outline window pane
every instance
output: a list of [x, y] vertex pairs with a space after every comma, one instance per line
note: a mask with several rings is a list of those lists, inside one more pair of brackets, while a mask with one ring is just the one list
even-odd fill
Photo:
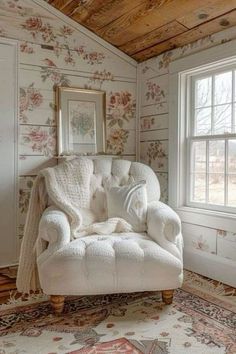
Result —
[[228, 178], [228, 205], [236, 207], [236, 175], [229, 175]]
[[191, 175], [191, 187], [192, 185], [191, 199], [196, 202], [205, 202], [206, 188], [206, 142], [204, 141], [200, 141], [196, 142], [192, 142], [191, 166], [192, 165], [191, 169], [193, 173]]
[[214, 100], [214, 104], [217, 104], [228, 103], [232, 101], [232, 72], [230, 71], [228, 72], [223, 73], [216, 75], [215, 76], [215, 85]]
[[232, 140], [234, 139], [228, 141], [228, 172], [231, 173], [236, 173], [236, 140]]
[[231, 133], [231, 104], [227, 104], [227, 105], [216, 106], [214, 109], [214, 133], [216, 134], [220, 134]]
[[192, 201], [197, 202], [204, 202], [205, 204], [206, 186], [206, 174], [201, 173], [191, 174], [192, 190]]
[[224, 173], [225, 169], [225, 144], [224, 140], [216, 140], [214, 141], [209, 141], [209, 173]]
[[196, 80], [195, 85], [195, 107], [199, 108], [200, 107], [210, 106], [211, 104], [211, 99], [212, 81], [212, 77], [207, 77], [207, 78]]
[[217, 204], [221, 205], [224, 204], [224, 174], [214, 173], [216, 174], [211, 173], [213, 174], [209, 174], [209, 203], [213, 204]]
[[211, 132], [211, 108], [202, 108], [200, 109], [196, 109], [195, 112], [195, 135], [209, 135]]
[[192, 159], [191, 157], [192, 165], [192, 172], [197, 173], [205, 173], [206, 171], [206, 142], [204, 141], [201, 141], [197, 142], [193, 142], [192, 147]]

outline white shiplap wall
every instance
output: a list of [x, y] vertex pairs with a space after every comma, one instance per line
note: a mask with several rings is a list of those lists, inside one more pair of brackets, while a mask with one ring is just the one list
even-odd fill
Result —
[[[17, 210], [18, 220], [17, 242], [19, 247], [24, 225], [32, 183], [37, 172], [41, 169], [55, 164], [56, 146], [55, 86], [59, 84], [86, 88], [106, 90], [107, 128], [107, 139], [112, 141], [113, 149], [107, 152], [114, 154], [118, 153], [131, 160], [136, 160], [136, 82], [137, 66], [136, 62], [89, 31], [68, 18], [50, 6], [44, 0], [22, 0], [16, 1], [0, 0], [0, 36], [6, 40], [13, 39], [17, 41], [18, 47], [18, 91], [19, 99], [17, 107], [19, 111], [18, 122], [19, 127], [18, 146], [19, 154], [18, 158], [19, 202]], [[118, 125], [114, 118], [118, 110], [122, 120], [122, 124]], [[14, 263], [15, 259], [12, 255], [7, 263]], [[0, 266], [7, 265], [5, 261]], [[0, 246], [4, 248], [4, 241]]]

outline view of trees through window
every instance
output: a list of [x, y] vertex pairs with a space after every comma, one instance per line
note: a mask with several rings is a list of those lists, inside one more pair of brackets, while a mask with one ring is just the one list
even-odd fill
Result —
[[190, 177], [191, 201], [207, 205], [211, 204], [215, 205], [231, 207], [236, 207], [236, 128], [235, 124], [236, 120], [236, 86], [235, 82], [236, 70], [225, 70], [225, 71], [194, 78], [192, 81], [192, 125], [189, 139], [191, 152], [190, 157]]

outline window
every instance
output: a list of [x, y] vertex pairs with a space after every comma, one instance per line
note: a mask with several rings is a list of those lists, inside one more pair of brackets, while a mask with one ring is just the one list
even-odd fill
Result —
[[205, 70], [201, 73], [193, 74], [189, 74], [187, 90], [188, 104], [186, 128], [187, 158], [187, 180], [188, 192], [186, 198], [186, 204], [190, 206], [195, 206], [215, 210], [229, 211], [231, 212], [236, 211], [236, 101], [236, 88], [235, 90], [236, 65], [230, 67], [224, 66], [214, 70]]
[[236, 53], [236, 39], [228, 43], [224, 43], [170, 62], [169, 72], [169, 145], [168, 202], [176, 211], [184, 222], [235, 232], [236, 228]]

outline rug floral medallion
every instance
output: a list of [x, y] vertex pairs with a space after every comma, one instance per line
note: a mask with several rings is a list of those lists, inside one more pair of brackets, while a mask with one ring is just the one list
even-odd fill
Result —
[[182, 288], [175, 291], [173, 305], [165, 306], [161, 301], [159, 292], [150, 293], [121, 294], [72, 298], [67, 299], [64, 314], [56, 317], [52, 312], [48, 301], [44, 301], [20, 305], [2, 305], [0, 309], [0, 354], [19, 354], [23, 353], [32, 354], [93, 354], [97, 353], [146, 354], [236, 354], [236, 305], [234, 293], [226, 294], [224, 288], [202, 281], [200, 277], [187, 274], [187, 279]]

